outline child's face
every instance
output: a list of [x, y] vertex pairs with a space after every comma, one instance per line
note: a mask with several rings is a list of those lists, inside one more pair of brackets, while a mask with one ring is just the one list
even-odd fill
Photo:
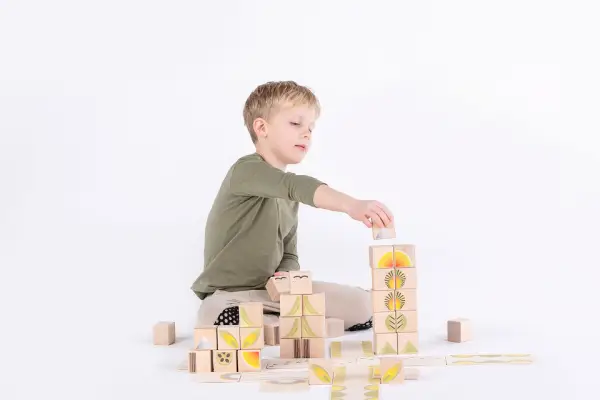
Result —
[[316, 120], [316, 112], [314, 108], [309, 106], [300, 106], [282, 105], [271, 117], [265, 128], [264, 143], [278, 160], [285, 165], [300, 163], [310, 149], [312, 133]]

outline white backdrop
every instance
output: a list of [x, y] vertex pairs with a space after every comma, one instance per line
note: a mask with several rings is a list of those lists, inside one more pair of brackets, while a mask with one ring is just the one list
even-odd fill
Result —
[[[116, 398], [142, 390], [146, 397], [159, 398], [178, 391], [145, 379], [162, 380], [161, 359], [150, 345], [152, 324], [161, 319], [176, 320], [179, 335], [189, 335], [199, 302], [188, 288], [202, 269], [204, 222], [219, 184], [231, 162], [254, 149], [240, 116], [244, 101], [255, 86], [269, 80], [293, 80], [312, 87], [322, 102], [323, 114], [315, 129], [313, 150], [294, 172], [311, 174], [356, 197], [382, 200], [396, 213], [399, 243], [414, 243], [418, 249], [420, 326], [425, 335], [442, 340], [447, 319], [458, 315], [474, 320], [477, 338], [529, 337], [530, 348], [498, 342], [503, 351], [573, 352], [584, 359], [598, 348], [591, 339], [598, 325], [591, 310], [597, 291], [597, 251], [600, 221], [599, 61], [596, 38], [600, 35], [592, 2], [515, 0], [496, 2], [466, 1], [375, 2], [187, 1], [61, 1], [0, 1], [0, 250], [3, 344], [8, 345], [3, 372], [16, 375], [0, 385], [13, 398], [51, 388], [90, 397], [89, 388], [97, 387]], [[299, 246], [302, 267], [312, 270], [315, 278], [368, 287], [370, 231], [346, 216], [302, 207]], [[583, 387], [585, 372], [569, 374], [564, 364], [547, 395], [570, 396]], [[34, 363], [37, 386], [25, 373]], [[551, 367], [532, 385], [539, 390]], [[472, 351], [495, 350], [474, 344]]]

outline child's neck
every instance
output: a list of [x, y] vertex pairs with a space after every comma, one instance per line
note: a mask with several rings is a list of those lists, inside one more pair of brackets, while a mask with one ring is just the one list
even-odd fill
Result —
[[285, 172], [287, 168], [287, 164], [284, 163], [277, 158], [272, 152], [265, 149], [261, 146], [257, 146], [256, 149], [256, 153], [260, 155], [268, 164]]

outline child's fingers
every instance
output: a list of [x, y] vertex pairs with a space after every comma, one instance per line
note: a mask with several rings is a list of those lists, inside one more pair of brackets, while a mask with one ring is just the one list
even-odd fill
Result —
[[388, 207], [386, 207], [383, 203], [379, 202], [376, 201], [375, 204], [380, 208], [383, 213], [385, 213], [386, 217], [389, 222], [392, 222], [394, 218], [393, 215], [393, 214]]
[[372, 211], [369, 215], [373, 224], [379, 227], [383, 227], [385, 226], [382, 220], [382, 219], [376, 211]]

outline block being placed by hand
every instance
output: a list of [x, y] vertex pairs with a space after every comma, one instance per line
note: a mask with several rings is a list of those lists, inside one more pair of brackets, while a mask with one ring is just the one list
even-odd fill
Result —
[[175, 322], [171, 321], [159, 321], [154, 325], [153, 330], [153, 341], [154, 345], [172, 345], [175, 341]]
[[250, 327], [261, 327], [264, 325], [263, 318], [263, 303], [259, 302], [243, 302], [239, 304], [239, 325], [241, 328]]
[[312, 293], [314, 294], [302, 295], [302, 307], [303, 305], [302, 315], [313, 315], [324, 316], [326, 307], [325, 302], [325, 293]]
[[312, 283], [312, 273], [309, 271], [291, 271], [290, 274], [290, 294], [313, 294]]
[[396, 233], [394, 224], [393, 223], [385, 227], [379, 227], [374, 224], [373, 223], [372, 230], [372, 235], [374, 240], [388, 239], [392, 239], [396, 238]]
[[472, 329], [471, 320], [464, 318], [455, 318], [457, 319], [452, 319], [447, 322], [447, 341], [459, 343], [468, 341], [472, 339]]
[[281, 294], [290, 293], [290, 276], [289, 272], [280, 272], [275, 276], [271, 277], [268, 281], [265, 287], [270, 298], [274, 302], [279, 302]]

